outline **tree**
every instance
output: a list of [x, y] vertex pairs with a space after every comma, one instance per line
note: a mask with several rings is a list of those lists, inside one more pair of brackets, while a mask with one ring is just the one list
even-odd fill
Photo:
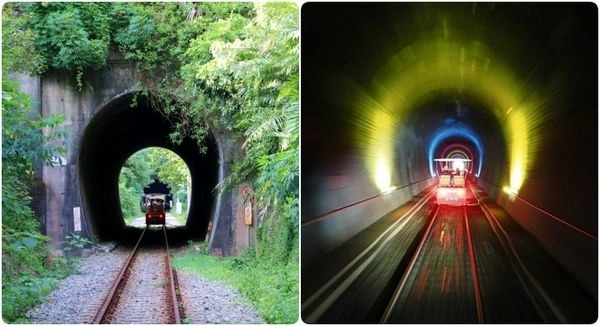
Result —
[[149, 163], [159, 180], [171, 187], [173, 193], [183, 190], [186, 190], [190, 185], [191, 179], [189, 171], [185, 163], [178, 155], [171, 151], [160, 147], [151, 147], [148, 155]]
[[148, 163], [148, 150], [144, 149], [135, 153], [126, 161], [121, 169], [119, 177], [119, 195], [122, 213], [125, 221], [129, 221], [141, 215], [140, 204], [141, 197], [143, 193], [143, 188], [147, 186], [152, 180], [154, 172], [150, 167]]
[[8, 72], [21, 72], [35, 74], [41, 73], [47, 69], [47, 64], [44, 57], [37, 51], [34, 43], [35, 35], [33, 31], [27, 28], [27, 15], [21, 11], [16, 3], [5, 3], [3, 7], [2, 36], [2, 62], [3, 76], [7, 76]]
[[[256, 6], [254, 19], [245, 19], [243, 25], [235, 15], [210, 25], [203, 36], [193, 41], [186, 54], [189, 63], [181, 68], [187, 87], [197, 98], [190, 111], [190, 120], [202, 117], [210, 121], [214, 128], [230, 130], [237, 134], [244, 142], [242, 159], [235, 166], [228, 184], [237, 184], [250, 181], [255, 187], [255, 194], [262, 213], [260, 223], [266, 221], [260, 232], [265, 254], [272, 255], [274, 259], [285, 260], [293, 257], [294, 250], [297, 246], [298, 208], [298, 146], [299, 124], [298, 95], [298, 67], [299, 41], [297, 7], [290, 3], [268, 3]], [[204, 35], [218, 35], [224, 33], [237, 36], [234, 40], [216, 37], [205, 38]], [[191, 133], [196, 134], [205, 130], [199, 129]], [[211, 53], [209, 57], [206, 52], [209, 47]], [[207, 57], [212, 58], [204, 63]]]

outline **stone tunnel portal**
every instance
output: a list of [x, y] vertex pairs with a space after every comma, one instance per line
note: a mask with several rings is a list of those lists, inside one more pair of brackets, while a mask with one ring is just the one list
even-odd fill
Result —
[[171, 230], [170, 239], [175, 239], [183, 243], [190, 239], [205, 240], [215, 207], [217, 194], [214, 190], [219, 180], [219, 170], [217, 144], [212, 138], [207, 141], [206, 151], [203, 155], [194, 139], [186, 138], [178, 146], [169, 141], [169, 134], [172, 130], [172, 125], [163, 115], [152, 107], [147, 97], [137, 94], [137, 98], [134, 102], [135, 93], [129, 93], [112, 101], [97, 112], [86, 128], [80, 141], [79, 162], [79, 179], [84, 215], [91, 224], [95, 234], [101, 241], [116, 241], [123, 244], [134, 241], [139, 230], [125, 225], [120, 205], [118, 187], [119, 174], [123, 165], [130, 156], [141, 149], [154, 146], [169, 149], [179, 156], [188, 166], [192, 181], [191, 198], [186, 225]]

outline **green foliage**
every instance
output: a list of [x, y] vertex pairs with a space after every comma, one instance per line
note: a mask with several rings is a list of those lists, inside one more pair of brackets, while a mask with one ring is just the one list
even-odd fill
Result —
[[[188, 120], [208, 120], [213, 128], [230, 131], [244, 142], [243, 154], [233, 167], [233, 174], [225, 184], [231, 186], [249, 183], [254, 185], [257, 208], [266, 213], [261, 219], [259, 234], [261, 242], [260, 255], [271, 255], [273, 259], [287, 261], [298, 245], [298, 155], [299, 115], [298, 70], [299, 40], [297, 7], [291, 3], [267, 3], [255, 7], [255, 16], [240, 21], [238, 17], [233, 15], [208, 26], [206, 32], [190, 43], [190, 47], [186, 52], [186, 63], [181, 69], [186, 89], [197, 98], [186, 112]], [[202, 139], [203, 128], [194, 128], [195, 124], [184, 124], [192, 129], [180, 131]]]
[[261, 241], [260, 254], [269, 256], [273, 260], [285, 261], [298, 259], [298, 251], [299, 205], [298, 192], [299, 186], [298, 163], [298, 152], [295, 148], [269, 155], [261, 156], [258, 160], [260, 175], [257, 179], [257, 194], [260, 194], [259, 202], [270, 204], [265, 212], [265, 219], [258, 235]]
[[222, 281], [234, 287], [257, 308], [263, 318], [269, 323], [293, 324], [298, 320], [298, 290], [299, 286], [298, 269], [298, 264], [285, 265], [281, 264], [275, 264], [271, 261], [261, 258], [252, 250], [247, 250], [240, 258], [218, 258], [207, 254], [205, 249], [200, 252], [189, 252], [175, 256], [173, 263], [177, 269], [184, 270], [200, 275], [210, 280]]
[[5, 166], [9, 166], [16, 171], [27, 174], [30, 172], [32, 163], [37, 161], [48, 162], [55, 153], [65, 153], [64, 148], [55, 146], [55, 142], [66, 137], [66, 132], [57, 128], [65, 120], [61, 114], [46, 118], [43, 118], [33, 113], [30, 108], [31, 102], [27, 95], [18, 91], [17, 86], [7, 78], [3, 78], [2, 85], [2, 118], [2, 159]]
[[28, 323], [27, 319], [24, 317], [26, 312], [42, 301], [56, 286], [59, 280], [67, 276], [73, 269], [73, 264], [65, 261], [62, 261], [55, 264], [52, 270], [46, 271], [43, 276], [36, 276], [25, 274], [18, 277], [7, 279], [3, 276], [2, 291], [2, 316], [4, 321], [10, 323]]
[[156, 147], [150, 148], [148, 158], [148, 162], [156, 174], [159, 180], [171, 187], [173, 193], [183, 190], [186, 190], [186, 186], [190, 186], [190, 174], [187, 166], [183, 160], [176, 154], [172, 151]]
[[151, 147], [139, 151], [133, 154], [125, 163], [121, 170], [119, 178], [119, 194], [122, 212], [125, 220], [128, 224], [136, 217], [141, 216], [140, 206], [140, 202], [144, 187], [153, 182], [153, 179], [157, 178], [162, 182], [170, 186], [175, 199], [177, 195], [181, 201], [187, 201], [187, 192], [191, 184], [190, 173], [184, 161], [177, 155], [171, 151], [160, 147]]
[[60, 116], [45, 118], [38, 117], [30, 111], [30, 98], [17, 90], [16, 84], [5, 77], [2, 82], [2, 165], [2, 303], [4, 320], [10, 322], [22, 322], [24, 313], [43, 298], [52, 287], [56, 279], [64, 276], [66, 271], [65, 264], [47, 261], [49, 252], [47, 246], [48, 238], [40, 233], [39, 224], [31, 207], [31, 196], [28, 190], [33, 181], [34, 162], [50, 163], [53, 155], [64, 152], [63, 147], [57, 147], [57, 144], [66, 134], [58, 128], [64, 119]]
[[23, 10], [29, 15], [28, 25], [34, 32], [35, 37], [34, 41], [36, 48], [44, 57], [49, 66], [56, 68], [73, 70], [79, 72], [86, 68], [99, 68], [105, 65], [108, 53], [111, 36], [111, 30], [110, 3], [69, 3], [63, 2], [57, 3], [49, 2], [47, 3], [32, 3], [23, 6]]
[[89, 239], [85, 237], [75, 233], [71, 233], [71, 234], [66, 236], [65, 239], [67, 243], [67, 248], [66, 246], [65, 250], [70, 251], [76, 249], [82, 249], [91, 245], [93, 242], [89, 240]]
[[27, 28], [26, 25], [28, 16], [22, 13], [16, 3], [4, 3], [2, 11], [2, 62], [3, 74], [9, 72], [22, 72], [34, 74], [40, 74], [48, 68], [45, 59], [37, 50], [34, 43], [35, 34], [32, 30]]
[[120, 50], [125, 53], [129, 52], [132, 57], [144, 44], [149, 42], [155, 29], [155, 25], [149, 12], [141, 5], [122, 3], [115, 3], [113, 9], [113, 21], [117, 24], [114, 35], [114, 42], [120, 46]]
[[143, 188], [147, 186], [152, 180], [152, 176], [154, 172], [148, 165], [148, 150], [142, 150], [131, 156], [125, 163], [120, 171], [119, 182], [119, 195], [121, 207], [125, 221], [129, 223], [136, 217], [143, 215], [140, 209], [140, 202], [143, 192]]
[[[186, 60], [181, 73], [187, 93], [193, 95], [190, 106], [181, 119], [185, 121], [209, 121], [211, 128], [228, 132], [244, 144], [239, 158], [234, 164], [232, 174], [224, 185], [232, 188], [245, 183], [252, 185], [258, 216], [258, 238], [257, 252], [240, 259], [226, 260], [230, 273], [218, 273], [227, 276], [259, 309], [269, 322], [295, 322], [297, 316], [299, 200], [299, 176], [298, 172], [299, 122], [298, 61], [299, 51], [298, 14], [297, 7], [291, 3], [267, 3], [255, 6], [255, 16], [242, 18], [232, 15], [207, 26], [206, 31], [191, 42], [185, 54]], [[201, 140], [207, 130], [195, 123], [183, 123], [177, 130]]]

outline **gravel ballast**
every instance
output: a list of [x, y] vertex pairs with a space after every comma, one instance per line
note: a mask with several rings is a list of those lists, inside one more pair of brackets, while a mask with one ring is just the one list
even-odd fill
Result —
[[246, 323], [257, 324], [264, 324], [265, 322], [259, 315], [255, 308], [250, 305], [247, 300], [227, 285], [220, 282], [209, 281], [190, 273], [178, 270], [177, 275], [183, 303], [185, 308], [185, 322], [195, 324], [242, 324]]
[[46, 298], [45, 302], [28, 311], [27, 316], [32, 323], [55, 324], [76, 324], [91, 323], [102, 302], [103, 298], [110, 288], [112, 280], [116, 278], [121, 267], [128, 255], [128, 251], [122, 250], [115, 250], [110, 253], [103, 253], [91, 256], [82, 260], [76, 272], [61, 281], [55, 290]]
[[[117, 249], [109, 253], [99, 253], [83, 259], [78, 267], [78, 271], [61, 281], [55, 290], [46, 298], [45, 302], [30, 310], [27, 315], [31, 323], [50, 324], [84, 324], [91, 323], [103, 299], [129, 252], [125, 250]], [[227, 285], [220, 282], [209, 281], [196, 275], [181, 271], [177, 271], [182, 303], [185, 310], [185, 315], [182, 321], [186, 323], [199, 324], [244, 323], [261, 324], [265, 323], [256, 310], [237, 292]]]

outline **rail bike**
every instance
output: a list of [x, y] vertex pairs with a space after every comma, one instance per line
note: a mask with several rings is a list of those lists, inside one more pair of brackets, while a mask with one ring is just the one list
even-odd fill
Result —
[[437, 195], [436, 194], [437, 203], [441, 205], [464, 206], [467, 202], [467, 190], [466, 186], [468, 173], [469, 169], [470, 159], [456, 158], [440, 158], [438, 159], [434, 159], [438, 178]]

